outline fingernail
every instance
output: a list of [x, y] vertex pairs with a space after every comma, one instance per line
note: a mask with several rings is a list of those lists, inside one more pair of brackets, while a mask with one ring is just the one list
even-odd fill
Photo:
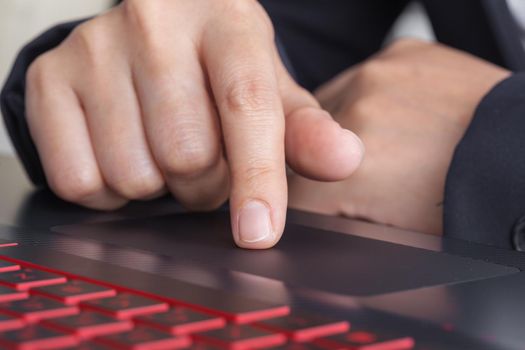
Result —
[[250, 200], [244, 204], [240, 211], [238, 224], [239, 238], [243, 243], [253, 243], [265, 240], [272, 235], [272, 228], [270, 216], [270, 211], [267, 205], [260, 201], [256, 200]]

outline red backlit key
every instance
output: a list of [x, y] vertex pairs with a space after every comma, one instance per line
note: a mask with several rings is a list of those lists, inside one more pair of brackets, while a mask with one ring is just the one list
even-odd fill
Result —
[[116, 291], [110, 288], [95, 284], [94, 284], [79, 280], [69, 280], [67, 283], [43, 287], [35, 289], [33, 292], [55, 298], [69, 305], [76, 304], [83, 301], [115, 296], [116, 295]]
[[[158, 279], [154, 277], [147, 277], [142, 273], [138, 273], [148, 283], [160, 283], [157, 290], [164, 290], [163, 297], [172, 301], [178, 305], [185, 306], [197, 311], [208, 313], [221, 317], [238, 324], [246, 324], [286, 315], [290, 312], [289, 306], [279, 303], [256, 300], [232, 294], [227, 291], [210, 288], [175, 279]], [[75, 279], [72, 269], [81, 271], [76, 268], [64, 266], [69, 264], [83, 266], [90, 263], [85, 262], [84, 259], [58, 252], [54, 252], [50, 256], [47, 250], [34, 247], [27, 247], [5, 249], [5, 260], [10, 260], [21, 264], [23, 270], [25, 266], [31, 266], [38, 270], [43, 269], [54, 272], [60, 275], [59, 271], [66, 270], [65, 275], [71, 279]], [[140, 289], [142, 284], [137, 281], [127, 281], [127, 277], [118, 272], [114, 271], [115, 278], [111, 282], [115, 284], [122, 284], [133, 289]], [[99, 268], [105, 268], [101, 262], [91, 262]], [[111, 271], [120, 269], [115, 267], [106, 267]], [[40, 264], [46, 268], [40, 267], [34, 264]], [[0, 273], [0, 285], [3, 277]], [[88, 279], [77, 277], [82, 280]], [[12, 281], [8, 282], [12, 285]]]
[[120, 319], [124, 319], [136, 316], [159, 312], [167, 311], [169, 307], [167, 303], [162, 302], [152, 299], [129, 293], [120, 293], [113, 297], [95, 300], [82, 303], [83, 307], [106, 313]]
[[167, 311], [167, 312], [148, 315], [137, 318], [135, 321], [170, 333], [174, 335], [182, 335], [197, 332], [201, 332], [224, 327], [226, 323], [224, 319], [219, 317], [213, 316], [199, 312], [193, 311], [184, 307], [174, 307]]
[[361, 350], [404, 350], [413, 349], [415, 345], [414, 339], [410, 337], [392, 337], [361, 330], [357, 330], [348, 333], [324, 338], [317, 339], [315, 343], [325, 348], [330, 349]]
[[63, 276], [29, 268], [23, 268], [17, 271], [8, 272], [0, 274], [0, 283], [16, 289], [20, 291], [25, 291], [32, 288], [62, 283], [66, 283], [66, 278]]
[[271, 350], [324, 350], [326, 349], [315, 344], [309, 343], [301, 343], [291, 342], [279, 347], [272, 348]]
[[18, 330], [5, 332], [0, 335], [0, 344], [9, 349], [29, 350], [46, 349], [60, 349], [78, 344], [78, 340], [72, 335], [62, 333], [55, 330], [36, 325], [31, 325], [31, 326]]
[[24, 291], [17, 291], [13, 289], [4, 286], [0, 286], [0, 302], [6, 302], [16, 300], [24, 299], [29, 297], [29, 296], [28, 292]]
[[32, 296], [27, 299], [9, 302], [0, 304], [0, 310], [5, 313], [20, 317], [29, 322], [34, 322], [42, 319], [72, 315], [78, 312], [78, 308], [75, 306], [68, 306], [52, 299], [39, 296]]
[[286, 338], [284, 335], [260, 329], [247, 325], [232, 325], [230, 324], [223, 328], [202, 333], [193, 334], [193, 337], [197, 340], [215, 346], [226, 349], [235, 350], [239, 350], [261, 348], [281, 345], [286, 342]]
[[13, 317], [12, 316], [0, 314], [0, 332], [17, 329], [21, 328], [25, 326], [25, 322], [22, 319]]
[[257, 326], [270, 330], [280, 332], [286, 334], [292, 341], [299, 342], [308, 341], [320, 337], [347, 332], [351, 325], [346, 321], [335, 321], [316, 315], [310, 315], [296, 314], [292, 313], [291, 315], [279, 318], [272, 319], [257, 323]]
[[118, 320], [106, 315], [94, 312], [85, 311], [79, 314], [45, 321], [46, 324], [55, 328], [74, 334], [83, 339], [87, 339], [89, 338], [127, 331], [133, 328], [132, 322], [128, 320]]
[[0, 260], [0, 273], [1, 273], [20, 270], [21, 267], [18, 264], [2, 260]]
[[132, 331], [99, 338], [98, 337], [97, 342], [121, 349], [144, 350], [150, 350], [175, 349], [188, 347], [191, 343], [191, 339], [186, 336], [174, 336], [157, 330], [152, 328], [139, 327], [132, 330]]
[[0, 242], [0, 248], [4, 248], [18, 246], [18, 243], [10, 241], [4, 240], [2, 239]]

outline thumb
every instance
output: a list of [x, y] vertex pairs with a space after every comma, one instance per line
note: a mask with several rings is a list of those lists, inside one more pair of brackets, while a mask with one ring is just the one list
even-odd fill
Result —
[[342, 128], [327, 111], [323, 110], [313, 95], [295, 83], [283, 68], [280, 75], [280, 88], [285, 117], [285, 147], [287, 163], [295, 172], [310, 179], [322, 181], [338, 181], [347, 178], [359, 167], [364, 154], [364, 147], [359, 137], [349, 130]]

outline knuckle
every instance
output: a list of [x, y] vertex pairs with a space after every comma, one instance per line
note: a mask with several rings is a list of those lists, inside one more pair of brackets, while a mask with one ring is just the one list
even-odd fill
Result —
[[160, 161], [162, 170], [170, 176], [187, 179], [195, 178], [204, 173], [213, 166], [216, 160], [211, 157], [209, 152], [205, 151], [200, 147], [190, 146], [192, 147], [184, 147], [176, 151], [176, 156], [171, 159], [165, 159]]
[[89, 21], [82, 23], [74, 28], [70, 34], [68, 38], [70, 41], [81, 43], [89, 42], [92, 40], [93, 32], [95, 32], [95, 26], [90, 22], [92, 21]]
[[121, 5], [126, 17], [133, 21], [137, 21], [136, 23], [144, 23], [145, 20], [149, 23], [150, 14], [157, 8], [158, 1], [131, 0], [125, 0]]
[[66, 44], [72, 45], [74, 47], [74, 51], [81, 52], [83, 57], [92, 60], [102, 55], [101, 52], [106, 52], [107, 40], [108, 34], [103, 23], [102, 17], [98, 17], [83, 23], [73, 29], [67, 40]]
[[165, 2], [136, 0], [126, 0], [121, 4], [125, 20], [132, 29], [134, 35], [140, 37], [141, 45], [145, 48], [144, 52], [149, 52], [153, 49], [158, 48], [162, 50], [165, 48], [165, 35], [156, 35], [160, 32], [156, 28], [164, 21], [163, 17], [165, 13]]
[[54, 176], [48, 181], [51, 188], [58, 196], [67, 201], [77, 203], [81, 203], [92, 197], [103, 190], [104, 185], [102, 179], [97, 174], [87, 171], [70, 171], [59, 174], [61, 176]]
[[173, 63], [167, 60], [166, 55], [160, 50], [146, 43], [144, 47], [148, 47], [146, 55], [148, 56], [141, 59], [141, 66], [139, 69], [145, 73], [151, 81], [155, 81], [155, 91], [159, 96], [159, 100], [162, 102], [173, 98], [173, 87], [176, 81], [176, 76], [174, 73]]
[[147, 3], [151, 3], [151, 1], [135, 0], [126, 0], [121, 3], [122, 8], [128, 16], [135, 16], [140, 15], [142, 14], [144, 5], [147, 5]]
[[254, 114], [262, 112], [267, 112], [273, 110], [275, 106], [275, 99], [274, 92], [271, 86], [261, 78], [256, 76], [251, 76], [238, 79], [232, 79], [233, 83], [231, 83], [226, 87], [225, 94], [225, 103], [228, 109], [234, 113], [247, 114]]
[[[254, 8], [255, 2], [252, 0], [226, 0], [222, 3], [226, 8], [230, 16], [238, 20], [244, 20], [248, 17], [252, 16], [254, 12]], [[234, 21], [237, 22], [239, 21]]]
[[41, 91], [45, 90], [45, 86], [47, 85], [54, 75], [54, 63], [53, 58], [50, 51], [41, 55], [34, 60], [29, 67], [26, 75], [26, 79], [27, 87], [31, 90]]
[[227, 7], [228, 17], [232, 19], [231, 23], [241, 28], [239, 29], [248, 28], [253, 28], [254, 25], [273, 36], [274, 32], [273, 25], [270, 18], [267, 13], [258, 1], [250, 0], [227, 0], [223, 3]]
[[160, 159], [158, 161], [162, 170], [167, 174], [174, 177], [188, 179], [194, 178], [205, 173], [215, 166], [220, 157], [220, 146], [205, 141], [197, 128], [193, 126], [185, 126], [178, 129], [171, 138], [170, 144], [161, 153]]
[[240, 180], [241, 183], [245, 183], [249, 188], [256, 188], [262, 184], [264, 184], [269, 177], [275, 176], [279, 172], [276, 168], [275, 163], [269, 159], [257, 159], [249, 162], [243, 170], [237, 174], [243, 179], [235, 179], [235, 173], [233, 181], [238, 182], [235, 180]]
[[108, 181], [114, 190], [126, 198], [134, 200], [137, 199], [147, 198], [161, 191], [164, 185], [163, 179], [152, 171], [147, 174], [136, 174], [138, 173], [131, 174], [129, 173], [118, 176], [112, 181]]

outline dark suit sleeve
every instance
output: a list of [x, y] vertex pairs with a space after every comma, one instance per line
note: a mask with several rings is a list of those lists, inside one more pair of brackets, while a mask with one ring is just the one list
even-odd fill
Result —
[[75, 26], [83, 21], [76, 21], [58, 25], [42, 34], [27, 45], [20, 51], [0, 95], [0, 104], [5, 126], [10, 136], [15, 149], [32, 182], [38, 186], [45, 185], [46, 181], [39, 157], [37, 151], [29, 133], [25, 115], [25, 78], [28, 67], [38, 56], [45, 52], [50, 50], [60, 44], [69, 34]]
[[463, 138], [457, 147], [447, 178], [444, 208], [445, 212], [444, 221], [445, 235], [499, 247], [524, 249], [525, 207], [525, 73], [518, 73], [500, 83], [489, 92], [479, 105], [472, 122]]
[[310, 90], [314, 89], [348, 67], [364, 60], [380, 49], [390, 28], [408, 2], [408, 0], [260, 0], [272, 19], [275, 29], [293, 69], [294, 76], [299, 84]]
[[[484, 7], [484, 2], [480, 0], [455, 0], [453, 3], [441, 0], [421, 0], [431, 22], [433, 30], [437, 40], [446, 45], [472, 54], [501, 66], [507, 66], [505, 58], [502, 55], [500, 44], [501, 38], [497, 36], [492, 20], [495, 15], [500, 13], [501, 9], [494, 13], [487, 13], [488, 9]], [[506, 1], [498, 1], [493, 1], [494, 4], [498, 3], [498, 6], [505, 5]], [[513, 24], [509, 22], [506, 26], [509, 31], [508, 26]]]

